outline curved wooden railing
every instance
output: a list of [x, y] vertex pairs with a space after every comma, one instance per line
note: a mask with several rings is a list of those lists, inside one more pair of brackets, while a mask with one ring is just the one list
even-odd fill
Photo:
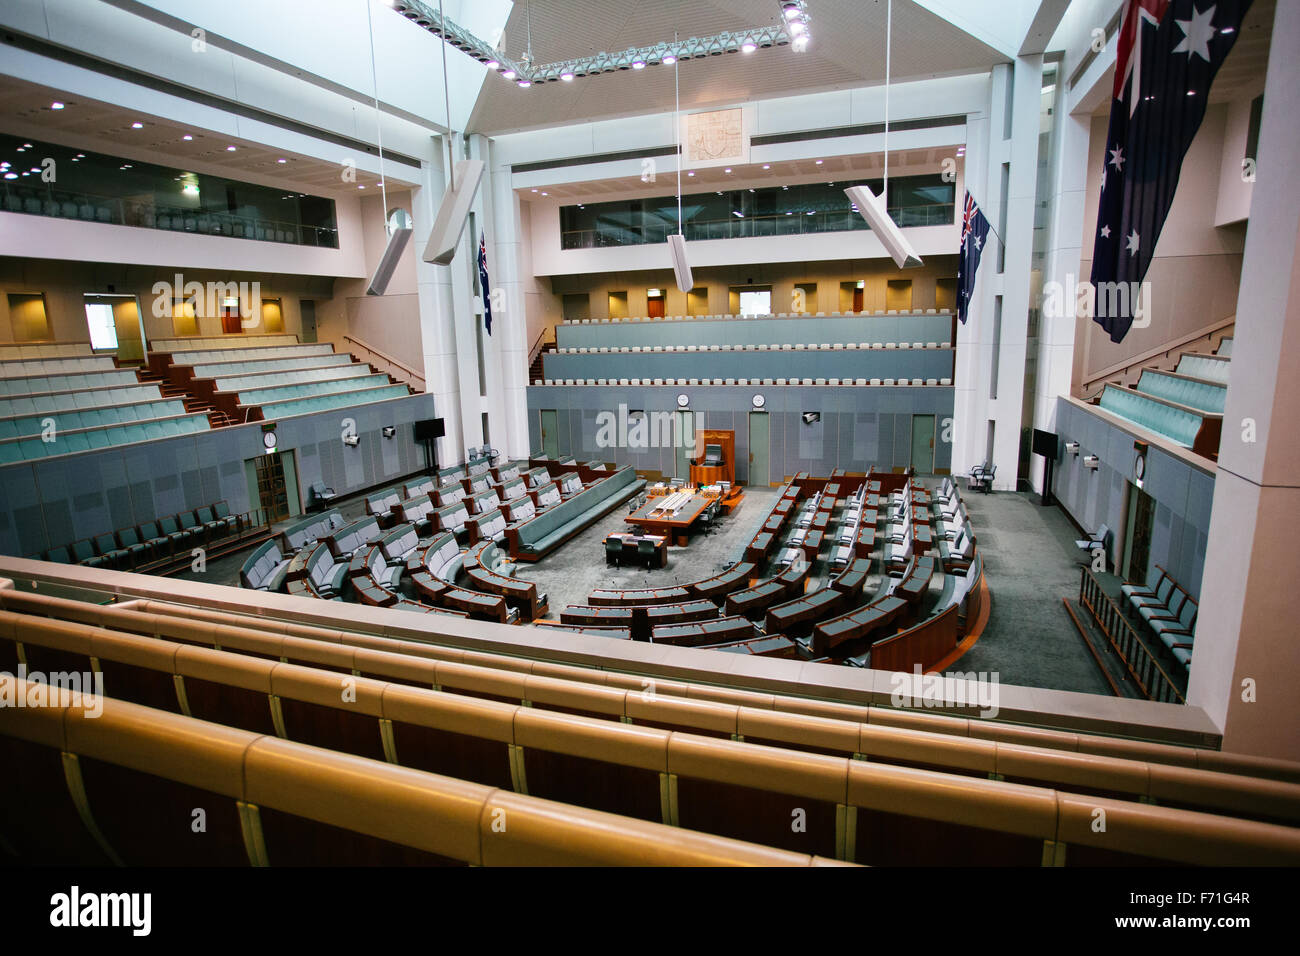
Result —
[[423, 375], [404, 363], [370, 346], [349, 334], [344, 334], [343, 339], [350, 347], [364, 354], [358, 357], [370, 364], [383, 366], [379, 369], [421, 392], [427, 391], [426, 381]]
[[1233, 334], [1236, 314], [1167, 342], [1160, 346], [1087, 375], [1074, 390], [1075, 396], [1089, 402], [1098, 396], [1107, 384], [1136, 385], [1142, 369], [1149, 367], [1171, 372], [1177, 364], [1181, 353], [1185, 351], [1202, 351], [1195, 346], [1204, 345], [1206, 352], [1213, 352], [1220, 346], [1222, 339]]

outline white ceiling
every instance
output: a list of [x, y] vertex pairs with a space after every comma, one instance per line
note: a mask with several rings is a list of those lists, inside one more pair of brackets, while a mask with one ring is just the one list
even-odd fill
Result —
[[[694, 109], [776, 96], [875, 84], [884, 81], [886, 3], [881, 0], [809, 0], [811, 47], [798, 54], [786, 46], [679, 63], [682, 109]], [[533, 61], [544, 63], [672, 40], [674, 30], [683, 38], [763, 26], [777, 22], [780, 4], [771, 0], [517, 0], [505, 30], [502, 49], [515, 58], [526, 49], [530, 6]], [[495, 133], [581, 122], [600, 118], [669, 111], [674, 107], [673, 68], [658, 66], [521, 88], [495, 74], [487, 78], [469, 122], [470, 132]], [[918, 78], [984, 71], [1008, 58], [912, 0], [893, 0], [891, 72], [895, 78]]]
[[[100, 101], [71, 97], [59, 91], [7, 76], [0, 76], [0, 131], [100, 153], [301, 192], [337, 197], [377, 189], [380, 176], [357, 168], [354, 182], [343, 182], [340, 164], [269, 147], [227, 135], [185, 126]], [[410, 186], [389, 174], [389, 188]], [[54, 100], [66, 104], [63, 110], [49, 109]], [[132, 129], [132, 122], [143, 122], [143, 129]], [[182, 138], [187, 134], [194, 137], [190, 142]]]

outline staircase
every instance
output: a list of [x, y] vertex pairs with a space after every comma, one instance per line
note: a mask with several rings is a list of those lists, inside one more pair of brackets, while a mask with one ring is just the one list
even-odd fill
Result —
[[162, 397], [166, 399], [181, 399], [186, 412], [192, 414], [206, 414], [210, 427], [217, 428], [238, 423], [225, 412], [214, 408], [210, 402], [200, 399], [162, 375], [144, 366], [137, 370], [137, 376], [141, 384], [152, 384], [158, 386]]
[[529, 368], [528, 384], [531, 385], [544, 380], [544, 366], [543, 359], [545, 354], [556, 351], [554, 344], [548, 344], [538, 351]]

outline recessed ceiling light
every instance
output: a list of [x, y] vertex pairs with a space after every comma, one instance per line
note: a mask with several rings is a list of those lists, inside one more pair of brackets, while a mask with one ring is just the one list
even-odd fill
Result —
[[85, 154], [78, 153], [77, 155], [76, 153], [76, 158], [80, 159], [81, 158], [85, 158]]
[[546, 192], [544, 191], [540, 194], [543, 196], [547, 196], [550, 195]]
[[131, 128], [136, 129], [142, 129], [144, 124], [138, 121], [132, 123]]
[[366, 187], [364, 184], [362, 185], [358, 185], [358, 189], [365, 189]]
[[50, 108], [52, 110], [61, 110], [65, 108], [65, 104], [61, 102], [56, 101], [51, 103]]
[[820, 159], [816, 161], [816, 165], [821, 165], [825, 162], [824, 161]]
[[4, 174], [4, 178], [10, 180], [18, 178], [18, 174], [10, 172]]
[[662, 59], [662, 63], [666, 65], [671, 65], [677, 63], [677, 57], [671, 54], [667, 54]]
[[41, 172], [41, 168], [39, 167], [34, 167], [32, 168], [31, 168], [30, 172], [37, 173]]
[[25, 149], [29, 149], [33, 148], [32, 144], [30, 143], [24, 143], [22, 148]]
[[687, 174], [688, 177], [692, 177], [696, 174], [695, 173], [694, 171], [688, 171]]
[[728, 168], [723, 169], [725, 173], [730, 174], [732, 171], [732, 169], [728, 167]]
[[763, 164], [762, 167], [763, 170], [767, 170], [771, 169], [770, 164]]
[[540, 191], [536, 188], [532, 188], [531, 191], [531, 192], [536, 193]]
[[191, 141], [193, 140], [193, 136], [189, 134], [185, 134], [182, 138], [184, 141]]
[[226, 151], [233, 152], [237, 150], [237, 147], [233, 145], [229, 145], [226, 147]]
[[1188, 90], [1187, 93], [1188, 96], [1192, 96], [1196, 95], [1196, 91], [1194, 90]]
[[287, 163], [287, 159], [285, 158], [278, 158], [276, 163], [283, 164]]

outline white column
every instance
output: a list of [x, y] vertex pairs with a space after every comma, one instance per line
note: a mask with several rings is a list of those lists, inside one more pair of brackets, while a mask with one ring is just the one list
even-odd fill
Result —
[[504, 292], [496, 298], [502, 307], [494, 309], [494, 328], [490, 348], [495, 380], [490, 379], [489, 398], [494, 444], [505, 456], [525, 459], [529, 453], [526, 391], [529, 347], [525, 290], [532, 277], [521, 273], [529, 257], [524, 254], [519, 211], [519, 200], [511, 186], [511, 172], [509, 166], [499, 166], [493, 161], [490, 143], [475, 136], [471, 145], [478, 149], [475, 156], [488, 163], [482, 192], [488, 247], [490, 282], [494, 289]]
[[435, 414], [444, 420], [445, 436], [436, 443], [439, 466], [445, 467], [463, 460], [465, 448], [464, 434], [461, 424], [460, 382], [455, 331], [453, 325], [453, 293], [450, 267], [423, 262], [422, 256], [445, 189], [444, 167], [446, 160], [446, 149], [441, 137], [435, 137], [435, 163], [424, 164], [425, 183], [412, 194], [413, 241], [417, 258], [417, 286], [421, 340], [423, 344], [422, 366], [427, 390], [435, 396]]
[[[1053, 183], [1052, 214], [1048, 227], [1048, 246], [1042, 279], [1044, 288], [1055, 281], [1063, 291], [1063, 300], [1067, 307], [1058, 315], [1055, 310], [1044, 310], [1040, 315], [1037, 371], [1034, 402], [1034, 426], [1047, 431], [1056, 431], [1057, 397], [1071, 392], [1076, 320], [1069, 306], [1074, 300], [1083, 250], [1082, 224], [1085, 210], [1087, 161], [1089, 144], [1089, 115], [1066, 115], [1058, 109], [1055, 119], [1059, 125], [1049, 173]], [[1041, 456], [1031, 455], [1031, 486], [1041, 495], [1045, 463]], [[1063, 105], [1065, 97], [1058, 95], [1056, 102]]]
[[1287, 54], [1300, 46], [1300, 3], [1277, 4], [1266, 81], [1254, 187], [1237, 306], [1237, 323], [1188, 692], [1188, 703], [1200, 706], [1222, 729], [1224, 750], [1294, 760], [1300, 759], [1300, 736], [1296, 714], [1296, 688], [1300, 680], [1300, 643], [1296, 636], [1294, 516], [1300, 511], [1300, 443], [1295, 442], [1295, 417], [1300, 401], [1300, 188], [1291, 166], [1300, 151], [1300, 124], [1294, 110], [1294, 92], [1300, 88], [1300, 59]]
[[[1015, 489], [1018, 467], [1029, 310], [1042, 64], [1042, 56], [1019, 57], [1013, 70], [1008, 64], [995, 67], [991, 75], [989, 107], [985, 116], [968, 121], [967, 183], [992, 227], [980, 267], [974, 306], [966, 325], [958, 330], [953, 472], [963, 474], [988, 457], [987, 436], [989, 419], [996, 422], [992, 459], [997, 468], [996, 489]], [[995, 353], [995, 297], [1002, 295], [1001, 326]], [[1008, 83], [1010, 87], [1011, 135], [1005, 138]], [[1006, 194], [1002, 194], [1002, 164], [1011, 164]], [[1005, 242], [1004, 273], [998, 275], [999, 242]], [[996, 398], [990, 397], [994, 366], [998, 369]]]

